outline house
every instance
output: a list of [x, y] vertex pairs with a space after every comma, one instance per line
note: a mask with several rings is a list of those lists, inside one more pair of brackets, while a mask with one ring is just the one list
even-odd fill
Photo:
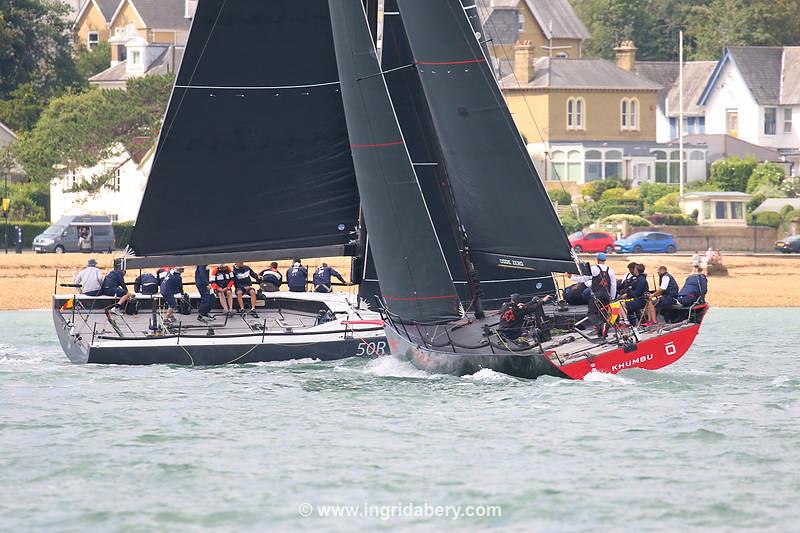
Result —
[[748, 202], [752, 199], [751, 195], [740, 192], [692, 192], [682, 196], [679, 201], [680, 210], [685, 214], [690, 215], [697, 211], [697, 221], [699, 225], [729, 226], [747, 226], [745, 214]]
[[[52, 180], [50, 186], [50, 207], [51, 221], [55, 221], [65, 215], [87, 213], [110, 216], [113, 222], [135, 221], [143, 196], [155, 150], [154, 147], [147, 150], [135, 150], [131, 153], [121, 147], [116, 155], [109, 157], [94, 167], [69, 169], [59, 178]], [[108, 182], [97, 191], [91, 192], [82, 191], [70, 192], [74, 186], [110, 172], [112, 174]]]
[[[567, 59], [563, 58], [535, 57], [535, 46], [529, 41], [519, 41], [515, 47], [514, 71], [499, 81], [513, 116], [545, 181], [581, 184], [600, 179], [624, 179], [636, 184], [647, 182], [678, 183], [680, 154], [678, 145], [657, 143], [657, 100], [661, 86], [629, 71], [636, 54], [632, 43], [623, 43], [618, 49], [618, 63], [598, 58]], [[706, 174], [705, 146], [685, 146], [686, 180], [705, 180]]]
[[107, 89], [125, 89], [128, 78], [147, 75], [158, 75], [177, 72], [184, 54], [184, 47], [176, 45], [152, 45], [138, 35], [124, 39], [124, 57], [121, 61], [112, 59], [112, 66], [105, 70], [89, 78], [89, 84]]
[[800, 47], [728, 47], [704, 88], [697, 104], [705, 108], [705, 126], [707, 134], [726, 134], [756, 145], [775, 149], [797, 165], [800, 160], [800, 59]]
[[493, 56], [496, 72], [502, 75], [508, 74], [513, 66], [515, 44], [520, 40], [532, 42], [532, 51], [534, 58], [546, 57], [581, 58], [583, 42], [591, 37], [588, 31], [570, 4], [569, 0], [478, 0], [476, 4], [480, 13], [482, 25], [491, 55]]
[[[108, 41], [115, 37], [130, 37], [135, 33], [151, 44], [162, 45], [185, 45], [189, 29], [197, 4], [197, 0], [85, 0], [76, 17], [73, 26], [73, 34], [76, 45], [92, 48], [102, 41]], [[124, 60], [118, 55], [122, 51], [119, 47], [121, 43], [112, 43], [112, 55], [116, 61]]]
[[0, 149], [1, 149], [15, 142], [17, 138], [16, 134], [8, 127], [0, 121]]
[[787, 206], [789, 206], [794, 210], [800, 209], [800, 198], [768, 198], [752, 212], [756, 214], [764, 212], [779, 212]]
[[76, 46], [82, 46], [91, 49], [98, 45], [101, 41], [107, 41], [109, 37], [111, 19], [120, 1], [121, 0], [85, 0], [83, 4], [80, 8], [73, 24], [73, 36]]

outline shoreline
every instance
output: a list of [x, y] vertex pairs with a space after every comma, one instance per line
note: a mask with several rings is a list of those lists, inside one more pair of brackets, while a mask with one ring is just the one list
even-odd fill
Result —
[[[724, 277], [709, 276], [709, 294], [707, 299], [712, 308], [800, 308], [800, 256], [794, 255], [724, 255], [723, 261], [730, 274]], [[0, 311], [49, 310], [58, 272], [59, 283], [70, 282], [73, 274], [84, 267], [89, 257], [96, 258], [101, 269], [109, 269], [115, 256], [110, 254], [0, 254]], [[609, 262], [619, 279], [625, 274], [627, 262], [634, 261], [645, 263], [652, 288], [654, 274], [658, 266], [665, 265], [681, 285], [691, 270], [691, 257], [686, 255], [615, 255], [609, 255]], [[310, 272], [324, 260], [348, 280], [350, 271], [350, 257], [304, 260]], [[189, 293], [193, 290], [193, 269], [188, 267], [184, 279]], [[267, 262], [253, 262], [249, 265], [257, 271], [266, 266]], [[355, 292], [356, 287], [336, 287], [337, 292]], [[289, 267], [290, 261], [279, 261], [280, 269], [283, 273]], [[127, 277], [130, 282], [138, 275], [138, 271], [129, 271]], [[593, 254], [583, 254], [580, 259], [593, 262]], [[60, 293], [70, 293], [69, 289], [58, 287]], [[567, 278], [557, 275], [560, 284]]]

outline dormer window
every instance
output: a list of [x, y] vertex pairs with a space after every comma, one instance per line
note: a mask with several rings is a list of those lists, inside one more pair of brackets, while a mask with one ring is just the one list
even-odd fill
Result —
[[141, 52], [137, 50], [133, 51], [131, 51], [131, 64], [134, 65], [139, 65], [141, 62]]
[[89, 50], [94, 49], [99, 43], [99, 32], [95, 31], [89, 31], [87, 35], [87, 46]]

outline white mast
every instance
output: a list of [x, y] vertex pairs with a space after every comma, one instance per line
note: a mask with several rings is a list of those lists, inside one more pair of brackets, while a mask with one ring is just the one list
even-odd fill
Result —
[[679, 142], [679, 164], [680, 196], [684, 196], [684, 185], [685, 181], [684, 168], [684, 147], [683, 130], [684, 114], [683, 91], [683, 79], [684, 57], [683, 44], [684, 46], [683, 31], [680, 31], [679, 36], [680, 41], [679, 46], [679, 124], [678, 128]]

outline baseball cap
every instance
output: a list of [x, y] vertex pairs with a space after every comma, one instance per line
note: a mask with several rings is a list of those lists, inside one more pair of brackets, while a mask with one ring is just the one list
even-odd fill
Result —
[[600, 261], [606, 261], [607, 257], [605, 253], [603, 252], [601, 252], [597, 254], [597, 260]]

